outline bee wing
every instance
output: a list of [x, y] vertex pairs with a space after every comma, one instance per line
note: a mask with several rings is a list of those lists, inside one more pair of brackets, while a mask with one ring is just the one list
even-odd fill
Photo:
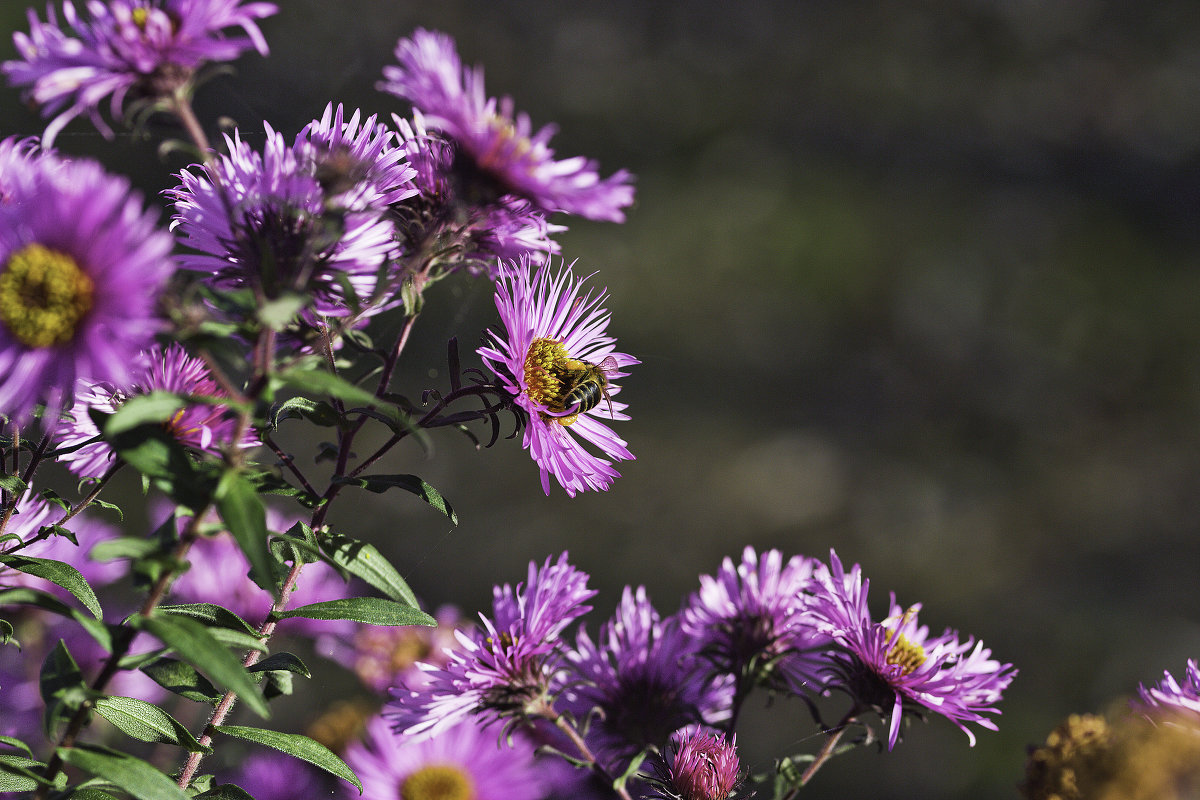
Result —
[[603, 361], [596, 365], [606, 376], [610, 376], [618, 371], [619, 371], [619, 365], [614, 356], [610, 355], [603, 360]]

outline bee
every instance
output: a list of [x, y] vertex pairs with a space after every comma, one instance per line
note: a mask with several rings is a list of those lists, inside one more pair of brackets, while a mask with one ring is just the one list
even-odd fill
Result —
[[562, 402], [547, 406], [555, 415], [564, 414], [558, 418], [559, 424], [569, 425], [577, 416], [598, 406], [602, 399], [608, 403], [610, 415], [612, 411], [612, 404], [608, 392], [609, 378], [617, 372], [619, 365], [612, 355], [597, 364], [577, 359], [569, 359], [566, 364], [560, 377], [563, 383]]

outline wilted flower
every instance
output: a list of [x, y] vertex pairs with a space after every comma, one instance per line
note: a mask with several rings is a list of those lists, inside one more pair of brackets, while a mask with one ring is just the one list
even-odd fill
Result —
[[818, 632], [807, 615], [811, 598], [815, 560], [798, 555], [791, 557], [784, 565], [781, 551], [771, 550], [759, 555], [752, 547], [746, 546], [739, 564], [726, 557], [716, 576], [701, 575], [701, 590], [691, 595], [681, 613], [683, 628], [696, 642], [696, 647], [716, 672], [731, 675], [748, 684], [760, 683], [797, 692], [814, 689], [828, 637]]
[[[544, 796], [542, 777], [534, 767], [534, 751], [520, 736], [498, 744], [495, 734], [484, 730], [472, 719], [462, 720], [446, 727], [436, 737], [413, 743], [391, 731], [386, 720], [378, 716], [368, 722], [365, 742], [348, 747], [345, 760], [363, 782], [363, 796], [378, 800], [534, 800]], [[349, 788], [344, 796], [358, 798], [358, 792]]]
[[732, 682], [724, 677], [713, 681], [706, 664], [698, 657], [695, 641], [680, 629], [677, 618], [662, 620], [647, 598], [644, 586], [635, 591], [626, 586], [621, 603], [612, 619], [602, 626], [597, 644], [581, 628], [575, 649], [567, 655], [580, 682], [567, 706], [577, 719], [584, 719], [594, 708], [602, 712], [589, 729], [589, 736], [601, 753], [618, 761], [616, 775], [625, 769], [629, 758], [647, 747], [663, 748], [674, 731], [696, 722], [716, 723], [729, 718], [733, 692]]
[[445, 132], [456, 144], [455, 173], [464, 185], [459, 195], [479, 194], [481, 204], [513, 193], [524, 197], [546, 212], [563, 211], [598, 220], [624, 221], [622, 209], [632, 203], [634, 194], [629, 173], [623, 170], [601, 180], [595, 162], [582, 156], [556, 161], [548, 143], [556, 128], [547, 125], [534, 133], [527, 114], [514, 115], [512, 98], [493, 99], [485, 96], [482, 69], [464, 69], [451, 37], [419, 28], [411, 38], [399, 40], [395, 53], [399, 66], [385, 67], [380, 89], [406, 99], [422, 112], [429, 127]]
[[[640, 361], [613, 348], [616, 339], [606, 334], [610, 313], [601, 306], [606, 293], [580, 295], [583, 280], [576, 280], [569, 265], [553, 275], [549, 264], [534, 268], [525, 259], [504, 268], [497, 282], [495, 300], [504, 328], [503, 334], [491, 333], [492, 343], [477, 350], [529, 417], [523, 443], [540, 469], [543, 490], [549, 495], [549, 479], [552, 474], [570, 496], [587, 489], [606, 490], [618, 474], [611, 461], [634, 459], [625, 444], [601, 419], [627, 420], [626, 405], [613, 400], [621, 388], [614, 381], [629, 374], [622, 370]], [[583, 442], [598, 448], [606, 457], [595, 456]]]
[[526, 582], [513, 589], [508, 584], [494, 589], [492, 618], [481, 614], [482, 630], [469, 632], [455, 631], [460, 647], [448, 653], [450, 661], [441, 667], [422, 666], [426, 679], [417, 685], [402, 685], [392, 691], [393, 703], [388, 715], [397, 733], [413, 739], [428, 738], [473, 715], [484, 725], [502, 718], [533, 716], [549, 702], [555, 676], [562, 662], [560, 635], [567, 625], [592, 608], [584, 603], [596, 593], [587, 587], [588, 576], [568, 563], [566, 552], [554, 564], [548, 558], [540, 569], [531, 561]]
[[46, 426], [52, 428], [63, 404], [68, 402], [79, 379], [123, 385], [129, 381], [137, 354], [151, 345], [159, 323], [154, 314], [157, 295], [175, 266], [169, 256], [173, 243], [170, 235], [156, 227], [154, 214], [144, 210], [140, 195], [131, 192], [126, 179], [109, 175], [96, 163], [84, 160], [66, 162], [45, 154], [3, 176], [8, 202], [0, 205], [0, 409], [13, 421], [24, 422], [39, 401], [47, 405]]
[[971, 637], [961, 643], [956, 632], [948, 629], [938, 637], [931, 637], [929, 628], [918, 624], [919, 604], [904, 610], [891, 598], [889, 615], [880, 623], [874, 622], [866, 602], [869, 582], [864, 580], [857, 564], [847, 574], [836, 554], [831, 552], [830, 567], [821, 566], [817, 573], [817, 590], [812, 607], [813, 620], [819, 629], [830, 636], [840, 651], [831, 655], [827, 678], [830, 687], [846, 692], [862, 707], [872, 708], [889, 719], [888, 748], [893, 748], [898, 738], [900, 722], [906, 710], [929, 709], [951, 720], [966, 733], [973, 747], [976, 737], [964, 724], [970, 722], [994, 731], [997, 725], [985, 715], [1001, 713], [995, 706], [1017, 673], [1011, 664], [1003, 664], [991, 658], [991, 651]]
[[[369, 155], [379, 143], [375, 131], [364, 128], [365, 137], [345, 129], [339, 133], [310, 126], [294, 148], [289, 148], [281, 135], [265, 122], [266, 142], [261, 156], [237, 135], [226, 137], [228, 154], [217, 157], [211, 166], [200, 166], [180, 172], [181, 186], [167, 192], [176, 205], [175, 225], [182, 242], [200, 253], [180, 257], [181, 266], [206, 274], [214, 286], [225, 289], [250, 288], [261, 298], [274, 299], [291, 292], [308, 298], [314, 313], [339, 318], [357, 313], [359, 303], [373, 295], [379, 275], [394, 253], [393, 224], [384, 217], [382, 207], [347, 208], [339, 204], [351, 195], [357, 202], [399, 191], [407, 172], [400, 163], [390, 162], [375, 173], [361, 165], [351, 167], [368, 185], [348, 188], [322, 167], [333, 162], [316, 157], [320, 151], [310, 138], [329, 143], [349, 140]], [[346, 165], [356, 160], [353, 148]], [[323, 187], [318, 171], [330, 184]]]
[[[201, 64], [232, 60], [252, 46], [265, 56], [268, 48], [256, 21], [277, 11], [273, 3], [253, 2], [243, 6], [240, 0], [112, 0], [86, 3], [86, 15], [80, 15], [72, 2], [64, 2], [61, 25], [52, 5], [47, 8], [47, 21], [42, 23], [32, 9], [28, 12], [30, 34], [14, 33], [13, 39], [20, 59], [6, 62], [0, 67], [12, 85], [25, 88], [25, 96], [41, 107], [43, 116], [57, 115], [47, 127], [43, 139], [48, 148], [68, 121], [85, 113], [106, 136], [112, 133], [98, 111], [103, 100], [111, 95], [110, 114], [119, 118], [126, 99], [165, 98], [188, 83]], [[225, 29], [240, 28], [247, 36], [227, 36]]]
[[1156, 686], [1149, 688], [1139, 683], [1138, 693], [1142, 706], [1146, 709], [1160, 709], [1165, 711], [1188, 712], [1200, 715], [1200, 670], [1195, 659], [1188, 659], [1185, 678], [1182, 685], [1169, 672], [1165, 671], [1163, 680]]
[[420, 193], [396, 207], [405, 252], [417, 253], [431, 236], [453, 238], [457, 244], [452, 263], [476, 271], [485, 271], [494, 279], [497, 273], [497, 260], [507, 261], [526, 257], [540, 264], [560, 248], [550, 237], [565, 230], [565, 226], [548, 223], [544, 214], [523, 197], [506, 195], [492, 202], [480, 204], [458, 195], [459, 188], [453, 174], [455, 156], [453, 143], [440, 134], [427, 132], [420, 111], [415, 109], [411, 121], [392, 115], [416, 176], [414, 181]]
[[[58, 446], [64, 448], [80, 445], [98, 436], [99, 432], [89, 413], [89, 409], [111, 414], [131, 397], [162, 391], [178, 394], [219, 398], [227, 396], [213, 379], [203, 361], [189, 356], [180, 344], [174, 342], [165, 349], [158, 347], [140, 355], [132, 382], [123, 388], [108, 383], [79, 380], [69, 419], [61, 424], [56, 433]], [[215, 403], [196, 402], [186, 404], [163, 425], [182, 446], [218, 455], [227, 446], [252, 447], [259, 440], [253, 430], [246, 430], [239, 443], [230, 442], [236, 430], [236, 421], [225, 406]], [[107, 442], [97, 441], [58, 457], [72, 472], [84, 477], [100, 477], [114, 464], [115, 454]]]

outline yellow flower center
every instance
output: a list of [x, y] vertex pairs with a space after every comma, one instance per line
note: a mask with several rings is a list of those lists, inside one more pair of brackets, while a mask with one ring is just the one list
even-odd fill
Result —
[[899, 667], [902, 676], [910, 674], [918, 668], [925, 662], [927, 655], [923, 647], [910, 641], [907, 637], [897, 632], [914, 617], [919, 609], [919, 604], [908, 609], [897, 624], [895, 629], [888, 630], [884, 641], [893, 642], [886, 655], [886, 663]]
[[475, 792], [472, 780], [461, 768], [452, 765], [434, 764], [421, 768], [404, 779], [399, 787], [402, 800], [474, 800]]
[[94, 286], [90, 277], [82, 271], [72, 257], [37, 243], [32, 243], [12, 253], [0, 272], [0, 321], [16, 339], [31, 348], [44, 348], [69, 343], [74, 337], [79, 323], [92, 308]]
[[145, 29], [149, 14], [149, 9], [143, 7], [133, 8], [131, 15], [132, 20], [136, 26], [144, 31]]
[[[563, 344], [553, 339], [542, 337], [531, 342], [524, 364], [524, 374], [529, 398], [555, 412], [565, 411], [567, 407], [566, 399], [573, 385], [570, 375], [588, 367], [585, 363], [571, 357]], [[564, 426], [572, 425], [578, 418], [578, 413], [557, 418], [542, 413], [542, 420], [548, 423], [552, 421]]]
[[488, 151], [480, 156], [478, 160], [481, 167], [492, 168], [500, 161], [500, 151], [511, 143], [514, 149], [505, 155], [505, 162], [521, 158], [532, 149], [532, 145], [529, 139], [518, 135], [515, 125], [511, 120], [493, 114], [489, 121], [489, 128], [498, 134], [493, 141]]

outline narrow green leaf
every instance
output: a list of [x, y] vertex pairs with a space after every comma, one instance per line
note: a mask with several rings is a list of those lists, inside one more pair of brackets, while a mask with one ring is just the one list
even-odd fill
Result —
[[122, 558], [134, 559], [143, 557], [159, 549], [160, 544], [157, 538], [131, 537], [121, 537], [96, 543], [88, 554], [95, 561], [110, 561]]
[[253, 485], [234, 470], [227, 470], [221, 477], [214, 496], [220, 516], [247, 557], [251, 565], [251, 578], [261, 587], [272, 594], [276, 594], [276, 585], [273, 566], [275, 562], [270, 553], [264, 507]]
[[27, 487], [24, 481], [18, 476], [14, 474], [2, 474], [0, 477], [0, 490], [6, 491], [14, 495], [23, 493]]
[[106, 438], [114, 437], [143, 425], [160, 424], [168, 421], [185, 405], [185, 401], [177, 395], [161, 391], [153, 391], [146, 394], [140, 394], [128, 397], [107, 420], [102, 429]]
[[296, 369], [279, 375], [278, 379], [282, 384], [307, 396], [316, 395], [333, 397], [354, 405], [370, 406], [384, 403], [373, 394], [327, 371], [318, 369]]
[[32, 752], [28, 746], [24, 742], [17, 738], [5, 735], [0, 735], [0, 744], [19, 749], [27, 753], [32, 757]]
[[11, 624], [6, 620], [0, 619], [0, 645], [7, 645], [11, 643], [16, 644], [19, 648], [19, 643], [14, 637], [15, 630]]
[[298, 617], [321, 620], [350, 620], [371, 625], [392, 626], [421, 625], [436, 626], [436, 620], [427, 614], [409, 605], [381, 598], [369, 597], [355, 597], [309, 604], [280, 614], [280, 618]]
[[71, 748], [58, 748], [57, 752], [63, 761], [113, 783], [138, 800], [189, 800], [188, 795], [176, 785], [174, 781], [147, 762], [129, 755], [89, 745], [79, 745]]
[[375, 493], [382, 493], [392, 488], [399, 488], [413, 493], [447, 517], [454, 525], [458, 524], [457, 516], [450, 505], [436, 489], [416, 475], [406, 474], [393, 474], [391, 475], [372, 475], [353, 478], [337, 478], [334, 482], [361, 487]]
[[21, 555], [10, 555], [0, 554], [0, 563], [24, 573], [47, 580], [65, 589], [78, 599], [96, 618], [100, 619], [104, 616], [96, 595], [82, 575], [75, 567], [60, 561]]
[[339, 534], [333, 534], [321, 538], [320, 546], [331, 562], [383, 592], [394, 600], [405, 603], [413, 607], [418, 607], [417, 599], [411, 589], [393, 566], [374, 545]]
[[[48, 782], [40, 776], [40, 770], [45, 767], [43, 763], [19, 756], [7, 755], [0, 755], [0, 792], [32, 791]], [[62, 776], [63, 780], [59, 781], [60, 785], [65, 783], [65, 776]]]
[[160, 612], [192, 618], [206, 623], [210, 626], [217, 626], [252, 634], [257, 634], [257, 630], [237, 614], [219, 605], [208, 603], [195, 603], [195, 604], [161, 605], [156, 609]]
[[60, 639], [44, 661], [39, 675], [39, 687], [42, 698], [46, 702], [69, 694], [82, 700], [87, 689], [82, 672], [66, 646], [64, 641]]
[[257, 310], [257, 318], [265, 326], [276, 331], [282, 330], [308, 302], [308, 297], [304, 294], [284, 292], [279, 296], [261, 304]]
[[211, 634], [204, 625], [189, 618], [164, 615], [153, 617], [132, 617], [132, 624], [154, 635], [194, 666], [205, 673], [219, 687], [236, 693], [255, 713], [264, 718], [269, 716], [269, 711], [265, 702], [256, 690], [251, 679], [237, 658]]
[[330, 427], [338, 423], [338, 414], [329, 403], [298, 396], [285, 401], [277, 405], [272, 411], [270, 418], [271, 429], [277, 429], [280, 422], [289, 419], [301, 417], [321, 427]]
[[207, 791], [195, 795], [194, 800], [254, 800], [253, 796], [235, 784], [229, 783], [218, 785]]
[[281, 652], [272, 655], [247, 668], [249, 672], [253, 673], [265, 671], [284, 671], [302, 676], [306, 678], [311, 678], [311, 674], [304, 662], [294, 654], [287, 652]]
[[189, 665], [175, 659], [161, 658], [139, 668], [142, 672], [169, 691], [195, 702], [214, 703], [220, 700], [223, 694], [204, 677]]
[[186, 727], [156, 706], [134, 698], [119, 696], [109, 696], [98, 699], [95, 703], [96, 712], [126, 734], [145, 742], [165, 742], [179, 746], [191, 752], [211, 753], [211, 748], [199, 744]]
[[226, 735], [267, 746], [308, 762], [354, 785], [362, 793], [363, 787], [361, 782], [352, 770], [328, 748], [305, 736], [243, 726], [224, 726], [216, 726], [216, 730]]
[[115, 513], [119, 521], [124, 522], [123, 510], [115, 504], [95, 497], [92, 501], [92, 505], [100, 509], [113, 512]]
[[109, 653], [112, 649], [111, 633], [103, 621], [81, 610], [68, 605], [55, 596], [43, 591], [26, 587], [15, 587], [0, 592], [0, 605], [27, 605], [37, 607], [55, 614], [73, 619]]
[[72, 792], [66, 800], [117, 800], [117, 796], [94, 787], [81, 787]]

